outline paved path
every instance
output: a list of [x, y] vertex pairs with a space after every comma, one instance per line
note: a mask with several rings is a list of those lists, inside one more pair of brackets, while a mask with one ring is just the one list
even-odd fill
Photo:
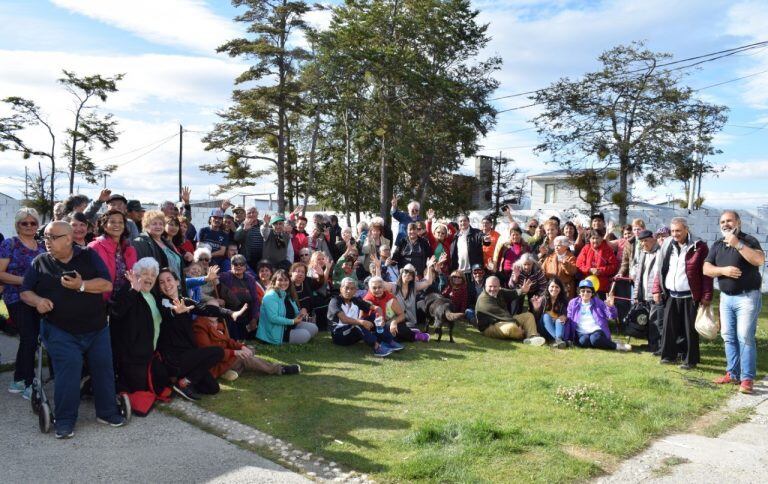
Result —
[[18, 338], [8, 336], [3, 333], [0, 333], [0, 364], [14, 363], [18, 346]]
[[145, 418], [134, 417], [128, 426], [115, 429], [96, 423], [92, 400], [82, 402], [74, 439], [57, 441], [52, 434], [42, 434], [38, 429], [36, 416], [32, 412], [28, 401], [6, 391], [13, 374], [5, 372], [0, 375], [0, 454], [3, 458], [0, 474], [0, 482], [7, 483], [129, 482], [144, 483], [148, 482], [285, 483], [306, 483], [311, 481], [278, 465], [171, 416], [155, 411]]
[[768, 379], [756, 382], [754, 395], [737, 394], [727, 402], [725, 411], [730, 412], [749, 407], [755, 408], [749, 421], [738, 425], [715, 438], [690, 433], [670, 435], [655, 442], [647, 450], [623, 463], [617, 471], [610, 475], [597, 479], [597, 483], [678, 483], [682, 484], [701, 483], [768, 483]]

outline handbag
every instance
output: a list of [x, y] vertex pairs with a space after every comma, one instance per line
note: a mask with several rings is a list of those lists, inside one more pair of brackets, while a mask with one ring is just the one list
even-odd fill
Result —
[[695, 329], [702, 337], [708, 340], [714, 340], [720, 331], [720, 323], [715, 319], [712, 307], [712, 304], [706, 306], [700, 305], [697, 311], [695, 322]]
[[649, 329], [648, 325], [649, 321], [650, 310], [647, 303], [641, 301], [633, 305], [628, 312], [623, 321], [626, 335], [638, 338], [647, 338]]

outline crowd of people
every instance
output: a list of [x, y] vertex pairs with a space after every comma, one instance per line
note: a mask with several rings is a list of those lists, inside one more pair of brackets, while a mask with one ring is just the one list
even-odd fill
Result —
[[631, 302], [649, 307], [648, 349], [663, 363], [691, 369], [699, 363], [699, 338], [694, 326], [697, 308], [712, 303], [714, 277], [720, 281], [720, 316], [728, 369], [718, 383], [738, 383], [741, 391], [750, 394], [756, 369], [755, 338], [764, 254], [756, 238], [742, 232], [738, 213], [726, 210], [719, 221], [722, 237], [710, 247], [690, 232], [685, 218], [675, 218], [653, 232], [638, 218], [615, 234], [602, 213], [593, 213], [588, 227], [556, 218], [517, 220], [507, 210], [504, 233], [497, 232], [493, 218], [483, 218], [480, 228], [472, 227], [467, 215], [441, 220], [412, 200], [403, 213], [394, 197], [390, 214], [397, 223], [396, 232], [379, 216], [343, 229], [335, 215], [313, 214], [311, 225], [300, 207], [288, 215], [260, 215], [256, 207], [233, 206], [228, 200], [210, 212], [207, 227], [196, 228], [191, 221], [190, 191], [184, 188], [181, 203], [163, 202], [158, 210], [145, 210], [140, 203], [104, 189], [94, 201], [77, 194], [56, 205], [53, 221], [42, 227], [39, 214], [29, 207], [19, 210], [15, 218], [16, 234], [0, 244], [0, 282], [4, 286], [3, 298], [20, 339], [11, 391], [30, 398], [38, 336], [43, 340], [55, 373], [55, 429], [58, 439], [73, 436], [81, 392], [91, 388], [99, 421], [116, 427], [125, 424], [115, 402], [116, 392], [150, 392], [167, 397], [170, 392], [191, 401], [219, 391], [218, 378], [233, 382], [245, 371], [271, 375], [300, 374], [301, 366], [276, 364], [257, 357], [248, 342], [301, 345], [327, 330], [334, 345], [349, 346], [362, 341], [376, 357], [387, 357], [409, 345], [428, 343], [432, 323], [464, 321], [487, 337], [516, 340], [534, 346], [599, 348], [627, 352], [632, 346], [613, 339], [608, 322], [617, 318], [615, 281], [628, 281], [632, 288]]

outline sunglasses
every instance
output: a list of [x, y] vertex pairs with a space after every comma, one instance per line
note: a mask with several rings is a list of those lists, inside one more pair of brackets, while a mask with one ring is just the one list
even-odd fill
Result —
[[593, 292], [592, 290], [585, 288], [583, 288], [578, 291], [581, 293], [587, 292], [591, 293]]
[[208, 262], [212, 259], [208, 258], [199, 258], [198, 261], [201, 262]]
[[19, 222], [18, 225], [24, 227], [34, 227], [38, 226], [38, 222], [34, 221], [26, 221], [22, 222]]
[[235, 267], [243, 267], [247, 264], [243, 263], [232, 263], [232, 266]]
[[299, 255], [302, 257], [308, 257], [311, 255], [308, 253], [303, 253]]

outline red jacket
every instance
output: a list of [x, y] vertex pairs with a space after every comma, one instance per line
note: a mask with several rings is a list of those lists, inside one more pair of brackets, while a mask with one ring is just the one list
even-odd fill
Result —
[[[114, 284], [116, 280], [116, 263], [115, 258], [118, 247], [116, 242], [111, 238], [106, 237], [102, 235], [93, 240], [88, 246], [97, 253], [105, 264], [110, 274], [111, 280]], [[132, 269], [137, 260], [137, 253], [127, 240], [123, 240], [120, 249], [123, 255], [127, 271]], [[104, 299], [108, 300], [110, 296], [109, 292], [103, 294]]]
[[598, 248], [594, 249], [591, 244], [587, 244], [580, 252], [576, 262], [577, 267], [583, 276], [587, 277], [591, 275], [590, 268], [598, 268], [599, 292], [609, 292], [611, 280], [618, 270], [619, 264], [611, 246], [605, 241], [602, 242]]
[[[198, 316], [195, 320], [192, 328], [196, 343], [199, 348], [211, 346], [223, 348], [224, 352], [224, 359], [222, 360], [209, 370], [212, 376], [216, 379], [233, 366], [236, 361], [235, 351], [243, 348], [243, 345], [230, 338], [226, 324], [217, 321], [213, 318], [209, 317]], [[216, 322], [215, 326], [211, 323]]]
[[[712, 300], [713, 290], [713, 278], [703, 275], [703, 264], [708, 254], [708, 245], [700, 239], [696, 239], [693, 244], [689, 247], [685, 254], [686, 264], [685, 271], [694, 301], [699, 302], [703, 300], [708, 302]], [[661, 294], [666, 297], [668, 289], [665, 286], [665, 279], [668, 272], [673, 238], [669, 237], [664, 243], [658, 256], [657, 262], [660, 266], [653, 284], [653, 294]]]

